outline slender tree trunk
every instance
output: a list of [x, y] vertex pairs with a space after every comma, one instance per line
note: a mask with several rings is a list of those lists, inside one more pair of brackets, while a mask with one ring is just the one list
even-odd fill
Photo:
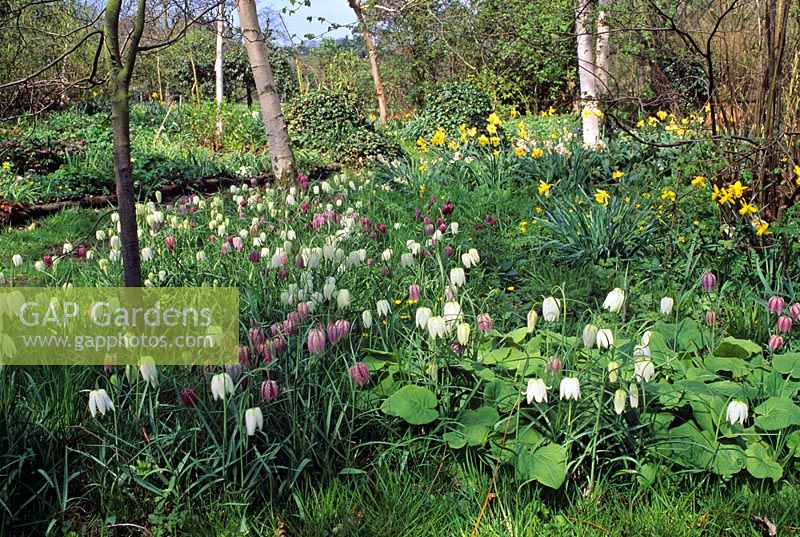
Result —
[[580, 87], [580, 102], [582, 118], [583, 140], [587, 146], [594, 147], [599, 143], [599, 109], [597, 99], [594, 50], [592, 35], [589, 28], [591, 0], [578, 0], [576, 11], [577, 56]]
[[608, 87], [609, 73], [610, 41], [610, 28], [607, 17], [607, 11], [611, 8], [612, 0], [598, 0], [596, 41], [594, 75], [595, 73], [597, 95], [601, 97], [608, 96], [610, 92]]
[[387, 112], [386, 99], [379, 69], [376, 50], [367, 24], [361, 8], [360, 0], [348, 0], [350, 6], [356, 15], [367, 49], [378, 103], [380, 124], [385, 124], [387, 119]]
[[129, 91], [127, 84], [123, 82], [117, 86], [112, 94], [111, 108], [112, 112], [111, 117], [113, 136], [113, 149], [120, 230], [120, 238], [123, 262], [123, 281], [125, 287], [142, 287], [142, 282], [137, 225], [131, 161], [129, 98]]
[[217, 115], [216, 124], [217, 144], [221, 146], [222, 142], [224, 128], [221, 109], [224, 97], [223, 57], [223, 42], [225, 26], [225, 2], [220, 0], [216, 33], [216, 48], [215, 71]]
[[238, 0], [237, 4], [244, 43], [248, 54], [267, 136], [267, 140], [272, 162], [273, 172], [278, 182], [286, 184], [295, 180], [295, 164], [288, 133], [281, 107], [280, 97], [274, 83], [274, 79], [269, 59], [269, 46], [260, 28], [256, 7], [254, 0]]
[[160, 64], [160, 55], [156, 54], [156, 69], [157, 81], [159, 96], [159, 100], [165, 100], [164, 90], [163, 89], [161, 73]]
[[131, 162], [129, 96], [129, 89], [140, 40], [144, 29], [145, 13], [145, 0], [138, 0], [133, 29], [128, 39], [128, 49], [123, 52], [120, 46], [119, 22], [122, 0], [108, 0], [105, 13], [104, 30], [105, 46], [109, 62], [109, 90], [112, 114], [113, 150], [123, 266], [123, 283], [125, 287], [142, 287], [142, 281]]
[[781, 176], [775, 176], [771, 171], [780, 168], [780, 146], [777, 142], [781, 135], [782, 101], [782, 74], [785, 68], [783, 64], [786, 47], [786, 39], [789, 16], [789, 0], [766, 0], [765, 5], [765, 19], [767, 60], [763, 69], [761, 89], [758, 101], [757, 117], [760, 125], [765, 147], [763, 164], [758, 168], [757, 183], [760, 205], [772, 205], [771, 209], [773, 218], [778, 216], [777, 212], [779, 208], [775, 202], [770, 203], [766, 200], [780, 200], [781, 196], [777, 189]]

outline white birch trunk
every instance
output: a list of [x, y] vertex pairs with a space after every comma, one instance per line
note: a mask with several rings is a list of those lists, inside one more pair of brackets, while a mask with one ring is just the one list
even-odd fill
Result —
[[608, 85], [609, 75], [610, 39], [610, 27], [608, 23], [607, 12], [611, 8], [612, 0], [598, 0], [597, 21], [596, 46], [595, 53], [595, 67], [594, 71], [596, 80], [596, 90], [598, 96], [606, 96], [610, 93]]
[[295, 181], [295, 163], [286, 124], [281, 107], [280, 96], [275, 86], [273, 74], [269, 60], [269, 46], [260, 28], [255, 0], [239, 0], [237, 4], [244, 44], [248, 54], [266, 132], [273, 172], [278, 182], [285, 185]]
[[591, 0], [577, 0], [576, 19], [577, 51], [580, 92], [580, 102], [582, 118], [583, 140], [588, 147], [596, 147], [599, 142], [599, 136], [600, 116], [597, 99], [593, 38], [588, 26], [590, 20]]

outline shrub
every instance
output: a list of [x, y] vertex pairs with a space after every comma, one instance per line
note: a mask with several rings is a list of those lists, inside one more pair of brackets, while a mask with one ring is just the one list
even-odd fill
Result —
[[400, 147], [374, 128], [366, 119], [356, 100], [355, 96], [347, 92], [322, 90], [307, 93], [294, 102], [287, 116], [288, 125], [293, 142], [303, 149], [317, 150], [335, 161], [391, 160], [402, 155]]
[[442, 128], [449, 133], [456, 133], [459, 125], [476, 126], [484, 124], [488, 115], [492, 112], [492, 106], [489, 98], [486, 94], [471, 83], [465, 82], [458, 82], [438, 86], [426, 98], [425, 105], [418, 115], [406, 125], [405, 134], [413, 139], [420, 136], [427, 137], [437, 129]]

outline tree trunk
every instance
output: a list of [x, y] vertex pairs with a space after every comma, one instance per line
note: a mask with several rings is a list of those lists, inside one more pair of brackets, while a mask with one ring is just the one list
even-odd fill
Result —
[[112, 88], [111, 117], [113, 136], [113, 149], [120, 230], [120, 238], [123, 262], [123, 283], [125, 287], [141, 287], [142, 283], [136, 215], [131, 160], [129, 101], [129, 91], [127, 83], [123, 82]]
[[607, 16], [613, 0], [598, 0], [596, 41], [594, 70], [597, 95], [602, 97], [610, 95], [608, 84], [609, 74], [610, 40], [610, 28], [608, 24]]
[[273, 172], [278, 182], [286, 184], [295, 180], [295, 164], [287, 128], [281, 109], [280, 97], [274, 83], [274, 79], [269, 59], [268, 45], [260, 28], [256, 7], [254, 0], [238, 0], [237, 4], [244, 43], [249, 59], [265, 125]]
[[779, 209], [777, 201], [782, 200], [778, 187], [781, 179], [780, 175], [776, 176], [772, 171], [780, 168], [782, 109], [782, 74], [785, 67], [783, 62], [786, 48], [786, 39], [789, 16], [789, 0], [766, 0], [765, 5], [765, 19], [767, 60], [762, 73], [762, 82], [757, 104], [757, 117], [759, 125], [763, 138], [764, 150], [763, 161], [758, 168], [756, 187], [759, 194], [759, 205], [768, 205], [773, 218], [778, 217]]
[[217, 113], [216, 124], [217, 144], [221, 146], [222, 142], [224, 128], [221, 109], [224, 97], [223, 58], [223, 43], [225, 24], [225, 4], [222, 0], [219, 5], [216, 38], [215, 78], [216, 86], [215, 88], [216, 92]]
[[583, 140], [588, 147], [595, 147], [599, 142], [599, 111], [597, 98], [593, 39], [588, 27], [590, 19], [591, 0], [578, 0], [576, 11], [577, 54], [580, 88], [580, 102], [582, 118]]
[[119, 26], [122, 0], [107, 0], [104, 24], [105, 49], [108, 55], [109, 73], [109, 91], [112, 112], [113, 150], [123, 267], [123, 286], [128, 287], [142, 287], [141, 263], [140, 258], [131, 162], [129, 96], [130, 82], [139, 48], [139, 43], [144, 30], [146, 0], [138, 0], [133, 28], [127, 40], [128, 49], [123, 52], [120, 46], [120, 35]]
[[379, 109], [379, 119], [381, 124], [385, 124], [387, 119], [387, 110], [385, 94], [378, 65], [377, 55], [371, 35], [360, 5], [360, 0], [348, 0], [349, 4], [356, 16], [367, 48]]

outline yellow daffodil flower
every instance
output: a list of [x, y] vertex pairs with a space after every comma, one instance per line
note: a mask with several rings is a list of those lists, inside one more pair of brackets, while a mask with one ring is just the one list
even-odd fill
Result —
[[700, 176], [696, 176], [691, 180], [691, 185], [698, 188], [703, 188], [706, 184], [706, 180], [704, 177]]
[[740, 181], [737, 180], [734, 184], [730, 185], [729, 189], [735, 199], [740, 199], [748, 187], [742, 185]]
[[744, 202], [739, 210], [739, 214], [745, 216], [754, 216], [757, 212], [757, 207], [747, 202]]

